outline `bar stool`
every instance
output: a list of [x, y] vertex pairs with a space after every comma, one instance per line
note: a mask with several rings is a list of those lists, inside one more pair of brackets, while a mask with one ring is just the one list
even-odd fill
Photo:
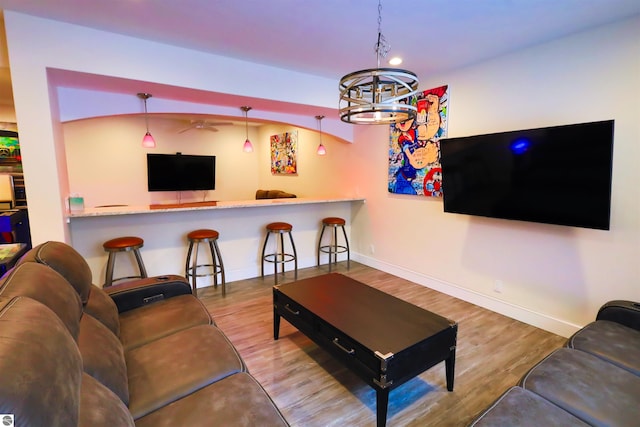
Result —
[[[220, 275], [222, 286], [222, 296], [226, 295], [226, 285], [224, 267], [217, 241], [219, 236], [219, 231], [208, 229], [200, 229], [189, 232], [187, 236], [189, 244], [185, 267], [185, 276], [188, 280], [190, 276], [194, 295], [197, 296], [196, 277], [213, 276], [214, 288], [218, 286], [218, 275]], [[208, 243], [210, 249], [211, 259], [211, 263], [207, 264], [197, 264], [199, 245], [201, 243]], [[209, 272], [198, 274], [198, 268], [202, 267], [211, 267]], [[190, 261], [193, 255], [193, 262]]]
[[[332, 262], [332, 254], [333, 256], [333, 263], [337, 263], [337, 254], [346, 252], [347, 256], [347, 268], [350, 268], [350, 252], [349, 245], [345, 228], [345, 220], [338, 217], [327, 217], [322, 220], [322, 228], [318, 243], [317, 260], [317, 265], [320, 266], [320, 257], [321, 253], [327, 253], [329, 256], [329, 272], [331, 272]], [[322, 245], [322, 239], [326, 227], [332, 227], [333, 231], [329, 245]], [[338, 227], [340, 227], [344, 236], [344, 244], [340, 245], [338, 243], [338, 232], [337, 234]]]
[[[103, 248], [109, 254], [107, 264], [104, 287], [112, 286], [113, 282], [126, 279], [140, 278], [144, 278], [148, 277], [139, 249], [143, 247], [144, 242], [142, 238], [133, 236], [127, 236], [125, 237], [120, 237], [109, 240], [103, 243]], [[115, 278], [113, 277], [116, 258], [116, 255], [121, 252], [133, 252], [136, 260], [139, 273], [139, 275]]]
[[[269, 262], [274, 264], [274, 271], [275, 283], [277, 286], [278, 276], [278, 264], [282, 264], [282, 272], [284, 275], [285, 269], [285, 263], [294, 261], [295, 277], [297, 281], [297, 253], [291, 232], [292, 230], [292, 225], [284, 222], [275, 222], [267, 225], [266, 228], [267, 232], [264, 243], [262, 253], [261, 276], [264, 277], [264, 263]], [[271, 234], [279, 234], [279, 245], [277, 240], [276, 242], [276, 251], [271, 254], [265, 254], [268, 241]], [[289, 237], [291, 245], [292, 253], [286, 253], [284, 243], [284, 233], [287, 233]]]

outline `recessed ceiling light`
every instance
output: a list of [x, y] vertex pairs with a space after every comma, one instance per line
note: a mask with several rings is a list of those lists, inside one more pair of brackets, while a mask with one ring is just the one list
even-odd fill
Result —
[[399, 65], [403, 62], [402, 58], [398, 57], [392, 57], [391, 59], [390, 57], [389, 64], [391, 65], [395, 65], [393, 66]]

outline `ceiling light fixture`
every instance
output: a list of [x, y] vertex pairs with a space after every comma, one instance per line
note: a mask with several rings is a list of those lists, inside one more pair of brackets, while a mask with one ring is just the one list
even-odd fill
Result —
[[142, 141], [142, 146], [145, 148], [156, 148], [156, 143], [153, 137], [149, 131], [148, 116], [147, 105], [147, 101], [152, 95], [148, 93], [138, 93], [137, 96], [144, 101], [145, 120], [146, 128], [146, 133]]
[[417, 95], [419, 82], [416, 74], [407, 70], [392, 68], [380, 68], [380, 58], [386, 56], [390, 47], [381, 32], [381, 16], [382, 6], [379, 0], [378, 9], [378, 36], [375, 48], [378, 68], [358, 71], [345, 75], [340, 81], [339, 86], [340, 92], [339, 111], [341, 120], [348, 123], [359, 124], [386, 124], [402, 122], [416, 117], [417, 107], [413, 105], [411, 97]]
[[242, 106], [241, 109], [244, 113], [245, 119], [245, 123], [246, 139], [243, 146], [243, 151], [246, 152], [253, 152], [253, 147], [251, 141], [249, 140], [248, 133], [248, 112], [253, 108], [249, 106]]
[[317, 119], [318, 123], [320, 142], [318, 147], [316, 153], [321, 156], [326, 155], [326, 150], [323, 144], [322, 143], [322, 130], [321, 123], [322, 119], [326, 116], [320, 115], [316, 115], [315, 118]]

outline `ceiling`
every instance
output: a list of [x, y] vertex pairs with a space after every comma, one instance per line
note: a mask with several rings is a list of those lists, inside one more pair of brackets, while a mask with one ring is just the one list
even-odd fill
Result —
[[[68, 0], [0, 0], [0, 8], [194, 49], [337, 79], [350, 72], [377, 66], [374, 48], [378, 31], [378, 3], [374, 0], [118, 0], [103, 1]], [[421, 79], [591, 28], [640, 14], [640, 0], [383, 0], [381, 12], [381, 31], [391, 46], [388, 58], [397, 54], [404, 58], [404, 63], [398, 67], [414, 71]], [[3, 65], [0, 47], [0, 74]], [[0, 77], [0, 84], [7, 82]]]

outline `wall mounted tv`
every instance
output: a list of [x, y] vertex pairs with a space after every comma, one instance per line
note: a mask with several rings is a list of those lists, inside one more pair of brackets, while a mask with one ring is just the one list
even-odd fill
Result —
[[610, 228], [610, 216], [614, 120], [602, 121], [446, 139], [440, 140], [444, 212], [607, 230]]
[[184, 155], [180, 153], [174, 154], [147, 154], [147, 163], [148, 191], [152, 192], [163, 191], [180, 191], [211, 190], [215, 189], [215, 156], [197, 155]]

